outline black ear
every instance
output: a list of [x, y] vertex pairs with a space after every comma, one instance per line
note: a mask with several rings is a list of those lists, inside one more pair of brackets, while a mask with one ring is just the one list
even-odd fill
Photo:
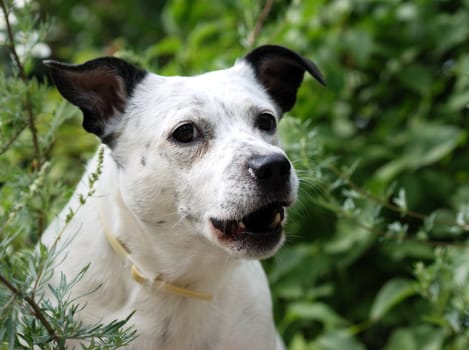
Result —
[[254, 69], [256, 76], [276, 103], [281, 107], [283, 112], [287, 112], [295, 105], [297, 90], [301, 84], [305, 71], [311, 74], [321, 85], [326, 85], [321, 73], [315, 64], [311, 61], [284, 47], [275, 45], [265, 45], [257, 48], [247, 54], [244, 58]]
[[105, 141], [110, 132], [105, 128], [111, 118], [124, 112], [127, 100], [135, 87], [145, 76], [146, 72], [120, 59], [112, 57], [105, 57], [92, 60], [80, 65], [73, 65], [49, 60], [43, 62], [50, 68], [52, 77], [59, 91], [65, 99], [80, 108], [84, 115], [83, 125], [84, 129], [97, 135]]

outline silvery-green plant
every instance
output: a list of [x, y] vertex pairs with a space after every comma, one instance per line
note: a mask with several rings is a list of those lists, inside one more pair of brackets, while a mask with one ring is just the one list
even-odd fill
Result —
[[[2, 63], [3, 69], [0, 73], [0, 88], [2, 92], [0, 99], [0, 161], [0, 349], [30, 349], [37, 347], [44, 349], [65, 349], [67, 339], [82, 340], [82, 349], [116, 349], [132, 341], [136, 335], [135, 330], [126, 325], [131, 316], [123, 320], [116, 320], [108, 324], [83, 325], [76, 316], [85, 305], [78, 298], [70, 299], [70, 291], [88, 269], [83, 269], [70, 281], [63, 277], [56, 288], [48, 284], [52, 269], [61, 262], [57, 257], [59, 252], [54, 244], [47, 250], [38, 240], [48, 220], [49, 203], [59, 196], [62, 188], [52, 176], [54, 161], [50, 156], [56, 132], [61, 124], [70, 116], [62, 107], [52, 110], [46, 103], [47, 87], [32, 77], [31, 67], [34, 60], [48, 54], [48, 46], [43, 42], [49, 24], [40, 22], [36, 19], [33, 3], [0, 0], [0, 51], [10, 59]], [[97, 167], [90, 176], [88, 191], [80, 196], [80, 205], [76, 208], [70, 208], [68, 221], [94, 193], [94, 185], [101, 172], [102, 161], [98, 161]], [[102, 160], [102, 149], [97, 156]], [[57, 231], [57, 241], [62, 237]]]

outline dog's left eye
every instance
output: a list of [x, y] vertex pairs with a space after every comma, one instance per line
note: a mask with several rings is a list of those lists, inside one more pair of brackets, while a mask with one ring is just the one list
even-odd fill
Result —
[[263, 113], [258, 116], [256, 123], [256, 126], [261, 130], [269, 132], [275, 131], [277, 125], [276, 120], [274, 116], [268, 113]]
[[199, 138], [200, 138], [200, 134], [198, 130], [194, 124], [189, 122], [181, 125], [174, 130], [172, 134], [173, 139], [174, 139], [179, 142], [184, 143], [188, 143], [194, 141]]

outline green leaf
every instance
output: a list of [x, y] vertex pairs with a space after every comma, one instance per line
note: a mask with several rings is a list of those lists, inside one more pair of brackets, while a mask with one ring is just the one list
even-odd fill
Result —
[[350, 350], [365, 350], [365, 347], [354, 338], [350, 333], [345, 330], [335, 330], [327, 332], [315, 340], [313, 349], [318, 350], [339, 350], [343, 349]]
[[345, 32], [343, 37], [344, 45], [354, 58], [359, 65], [365, 64], [375, 48], [374, 42], [370, 32], [363, 30], [354, 30], [350, 29]]
[[371, 308], [370, 315], [370, 319], [374, 321], [380, 319], [384, 316], [395, 306], [402, 302], [409, 297], [417, 293], [416, 282], [412, 280], [400, 278], [394, 278], [394, 279], [387, 281], [378, 293]]
[[327, 305], [323, 303], [317, 302], [313, 303], [305, 302], [298, 302], [290, 305], [288, 310], [290, 315], [294, 318], [298, 318], [313, 321], [317, 321], [323, 323], [326, 329], [346, 325], [347, 323], [345, 320]]
[[426, 95], [432, 87], [432, 78], [431, 71], [423, 66], [419, 64], [413, 64], [404, 69], [399, 76], [403, 84], [407, 86], [410, 89], [421, 95]]
[[393, 332], [384, 350], [419, 350], [423, 349], [428, 350], [438, 350], [442, 349], [444, 337], [444, 331], [440, 329], [423, 325], [415, 327], [403, 328], [398, 329]]
[[465, 140], [466, 133], [457, 127], [426, 122], [416, 122], [402, 135], [400, 141], [404, 147], [398, 151], [401, 155], [396, 157], [377, 171], [377, 177], [384, 181], [388, 181], [404, 170], [408, 169], [413, 170], [436, 163], [449, 154]]
[[293, 338], [289, 346], [289, 349], [292, 350], [308, 350], [309, 348], [304, 338], [303, 334], [299, 333], [296, 333]]
[[458, 92], [453, 94], [449, 100], [447, 104], [447, 107], [450, 112], [455, 113], [459, 112], [461, 109], [466, 108], [469, 106], [469, 90], [464, 91]]

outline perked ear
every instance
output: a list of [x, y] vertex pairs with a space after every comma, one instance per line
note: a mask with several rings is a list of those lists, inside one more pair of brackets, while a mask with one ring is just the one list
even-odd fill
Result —
[[99, 136], [105, 142], [112, 131], [106, 130], [106, 125], [110, 124], [112, 118], [124, 112], [127, 101], [136, 85], [145, 77], [146, 72], [120, 59], [112, 57], [104, 57], [89, 61], [80, 65], [73, 65], [50, 60], [44, 62], [50, 69], [53, 80], [62, 96], [70, 102], [80, 108], [84, 115], [83, 125], [84, 129]]
[[301, 84], [305, 71], [311, 74], [321, 85], [326, 85], [325, 81], [316, 65], [308, 59], [301, 56], [295, 52], [284, 47], [275, 45], [265, 45], [257, 48], [247, 54], [244, 58], [254, 69], [257, 78], [272, 98], [281, 108], [284, 113], [291, 110], [295, 103], [296, 99], [297, 90]]

